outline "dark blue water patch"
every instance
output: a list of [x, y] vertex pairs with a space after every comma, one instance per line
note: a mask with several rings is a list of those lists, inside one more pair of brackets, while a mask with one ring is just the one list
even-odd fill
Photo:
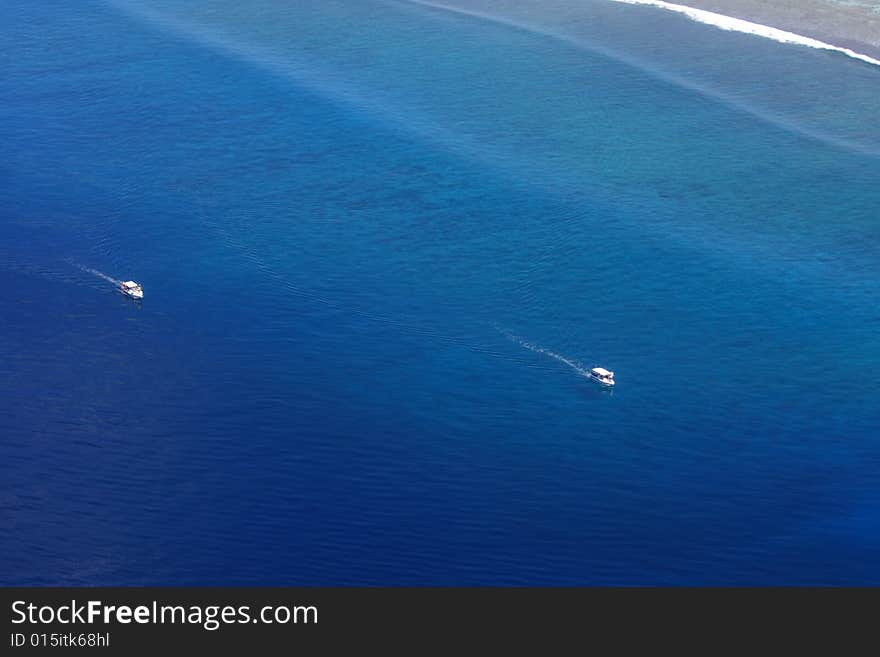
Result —
[[[0, 581], [27, 584], [531, 584], [858, 583], [877, 579], [876, 567], [861, 558], [876, 546], [878, 385], [866, 375], [878, 362], [875, 241], [876, 173], [866, 157], [801, 138], [685, 90], [547, 40], [465, 21], [421, 54], [448, 57], [431, 71], [396, 54], [354, 74], [332, 69], [332, 89], [357, 89], [356, 102], [326, 91], [313, 69], [308, 85], [250, 59], [98, 5], [86, 15], [60, 5], [10, 5], [4, 41], [21, 56], [4, 61], [0, 246], [0, 363], [2, 480], [0, 514], [13, 531], [0, 537]], [[302, 62], [296, 6], [282, 14], [245, 14], [258, 33], [291, 37], [272, 62]], [[370, 4], [385, 28], [405, 34], [435, 27], [435, 18]], [[361, 17], [362, 5], [335, 3], [307, 17], [325, 28]], [[577, 101], [547, 102], [552, 93], [571, 99], [571, 71], [579, 62], [593, 79], [595, 93]], [[143, 282], [147, 297], [138, 305], [88, 269]], [[614, 391], [594, 387], [578, 370], [600, 363], [618, 372]], [[38, 24], [58, 47], [36, 52], [23, 45]], [[370, 37], [331, 44], [337, 57], [352, 59]], [[475, 84], [490, 74], [502, 81], [516, 77], [524, 94]], [[489, 98], [503, 106], [490, 127], [472, 106]], [[477, 61], [461, 55], [488, 42], [494, 47]], [[657, 101], [654, 117], [633, 110], [648, 98]], [[766, 66], [766, 58], [743, 52], [744, 65]], [[584, 166], [599, 139], [606, 153]], [[400, 119], [417, 108], [413, 127]], [[693, 125], [737, 128], [693, 131]]]

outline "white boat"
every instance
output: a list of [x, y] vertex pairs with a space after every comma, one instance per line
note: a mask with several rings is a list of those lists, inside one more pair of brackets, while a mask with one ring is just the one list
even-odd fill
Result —
[[590, 378], [604, 385], [611, 386], [615, 386], [614, 376], [614, 372], [608, 370], [601, 367], [593, 367], [589, 373], [589, 378]]
[[143, 291], [141, 285], [133, 281], [126, 281], [121, 283], [121, 289], [123, 293], [132, 298], [139, 300], [143, 298]]

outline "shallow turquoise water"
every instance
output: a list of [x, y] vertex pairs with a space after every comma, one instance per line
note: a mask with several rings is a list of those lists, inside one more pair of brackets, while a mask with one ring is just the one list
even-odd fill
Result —
[[[0, 107], [2, 218], [0, 225], [0, 431], [3, 435], [0, 513], [11, 531], [0, 538], [0, 580], [6, 583], [141, 584], [550, 584], [877, 583], [880, 540], [878, 258], [880, 190], [880, 69], [830, 53], [720, 31], [646, 8], [604, 2], [458, 3], [458, 11], [402, 2], [224, 2], [6, 3], [2, 9]], [[83, 267], [144, 283], [146, 299], [136, 306]], [[593, 387], [577, 370], [594, 364], [617, 371], [614, 392]]]

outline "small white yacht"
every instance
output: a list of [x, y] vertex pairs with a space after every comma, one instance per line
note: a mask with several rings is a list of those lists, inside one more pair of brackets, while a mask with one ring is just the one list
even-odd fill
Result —
[[611, 386], [615, 386], [614, 376], [613, 372], [601, 367], [593, 367], [589, 373], [589, 378], [590, 378], [604, 385]]
[[126, 281], [121, 283], [121, 289], [123, 293], [132, 298], [139, 300], [143, 298], [143, 291], [141, 285], [133, 281]]

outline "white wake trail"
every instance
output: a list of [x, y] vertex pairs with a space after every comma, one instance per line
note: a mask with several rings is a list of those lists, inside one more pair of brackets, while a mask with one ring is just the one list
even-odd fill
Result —
[[95, 269], [84, 266], [84, 265], [73, 263], [81, 270], [94, 275], [107, 281], [115, 285], [121, 285], [121, 281], [113, 278]]
[[496, 326], [496, 330], [500, 332], [513, 342], [535, 353], [546, 356], [564, 364], [573, 370], [579, 375], [589, 377], [589, 370], [580, 362], [567, 357], [553, 351], [534, 344], [515, 335], [511, 334]]
[[518, 343], [525, 348], [540, 354], [545, 355], [566, 365], [582, 376], [588, 376], [589, 372], [582, 364], [552, 351], [533, 344], [523, 340], [517, 340]]

